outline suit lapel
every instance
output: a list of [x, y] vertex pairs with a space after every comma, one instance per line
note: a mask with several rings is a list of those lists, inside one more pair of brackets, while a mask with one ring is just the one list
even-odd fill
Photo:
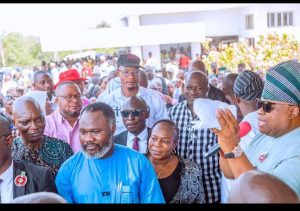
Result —
[[21, 175], [21, 171], [25, 171], [25, 168], [23, 164], [22, 166], [22, 163], [15, 161], [14, 161], [13, 178], [13, 198], [14, 198], [25, 195], [25, 189], [26, 185], [22, 186], [16, 186], [15, 183], [15, 178], [19, 175]]
[[121, 139], [122, 145], [127, 146], [127, 141], [128, 131], [125, 131], [122, 138]]

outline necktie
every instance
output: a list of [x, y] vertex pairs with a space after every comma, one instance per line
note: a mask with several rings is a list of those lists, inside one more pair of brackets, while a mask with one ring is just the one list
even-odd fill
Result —
[[139, 151], [139, 145], [138, 144], [139, 138], [136, 136], [135, 138], [134, 136], [132, 148], [137, 151]]

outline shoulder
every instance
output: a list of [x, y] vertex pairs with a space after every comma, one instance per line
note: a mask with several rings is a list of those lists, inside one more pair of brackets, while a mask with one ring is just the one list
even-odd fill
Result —
[[73, 151], [69, 144], [60, 139], [52, 137], [45, 135], [43, 135], [43, 144], [44, 148], [43, 152], [47, 154], [50, 157], [54, 156], [59, 157], [68, 157], [73, 154]]
[[130, 160], [131, 164], [133, 162], [147, 162], [148, 160], [145, 155], [134, 150], [128, 147], [122, 145], [116, 144], [115, 145], [115, 152], [123, 158], [123, 157], [129, 160]]
[[172, 113], [177, 111], [185, 107], [186, 105], [186, 101], [181, 101], [183, 102], [178, 103], [170, 108], [169, 111], [170, 114], [172, 114]]
[[80, 151], [70, 157], [66, 160], [64, 161], [59, 170], [60, 171], [62, 170], [67, 171], [71, 171], [76, 168], [75, 167], [79, 166], [78, 164], [82, 162], [85, 158], [84, 153], [83, 155], [82, 151]]
[[46, 167], [41, 166], [31, 163], [24, 161], [18, 160], [20, 161], [14, 160], [14, 168], [21, 170], [25, 168], [26, 172], [33, 175], [37, 177], [37, 178], [43, 176], [45, 172], [48, 172], [50, 175], [50, 170]]
[[119, 134], [114, 136], [113, 137], [114, 142], [116, 140], [124, 137], [127, 136], [128, 131], [124, 131]]

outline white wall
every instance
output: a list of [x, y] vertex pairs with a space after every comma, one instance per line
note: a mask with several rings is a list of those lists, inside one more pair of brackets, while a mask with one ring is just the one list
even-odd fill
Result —
[[[201, 22], [205, 24], [206, 36], [218, 36], [237, 35], [239, 30], [238, 26], [239, 24], [239, 8], [230, 9], [211, 11], [188, 12], [161, 14], [141, 15], [140, 20], [140, 25], [154, 25], [165, 24], [178, 23], [197, 22]], [[184, 36], [184, 31], [183, 34]]]
[[[300, 4], [258, 4], [260, 5], [255, 5], [248, 7], [242, 8], [241, 11], [241, 15], [243, 16], [242, 29], [240, 32], [240, 36], [245, 38], [249, 37], [253, 37], [257, 38], [262, 34], [274, 33], [275, 32], [279, 34], [285, 33], [292, 34], [294, 35], [296, 39], [300, 40], [300, 33], [299, 29], [300, 23]], [[294, 26], [280, 27], [270, 27], [272, 28], [267, 27], [267, 13], [270, 12], [284, 12], [287, 11], [293, 11], [294, 15]], [[246, 30], [245, 27], [245, 16], [249, 14], [254, 14], [254, 29], [252, 30]]]

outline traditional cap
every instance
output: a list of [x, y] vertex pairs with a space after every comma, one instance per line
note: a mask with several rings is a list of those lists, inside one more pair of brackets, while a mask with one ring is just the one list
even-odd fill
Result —
[[125, 53], [127, 54], [120, 54], [117, 61], [117, 66], [132, 67], [141, 68], [140, 63], [140, 58], [133, 54]]
[[259, 75], [249, 70], [245, 70], [239, 74], [235, 80], [233, 89], [235, 95], [247, 101], [253, 101], [257, 98], [260, 98], [262, 93], [264, 84], [262, 80]]
[[284, 62], [278, 64], [267, 71], [266, 76], [265, 84], [261, 99], [266, 100], [276, 101], [289, 103], [295, 105], [300, 105], [300, 62], [293, 60], [288, 61]]
[[84, 81], [88, 79], [84, 78], [80, 77], [80, 76], [77, 70], [75, 69], [69, 69], [69, 70], [61, 72], [59, 75], [59, 82], [56, 84], [55, 84], [54, 88], [55, 90], [58, 85], [59, 84], [64, 81], [75, 81], [79, 80], [80, 81]]

